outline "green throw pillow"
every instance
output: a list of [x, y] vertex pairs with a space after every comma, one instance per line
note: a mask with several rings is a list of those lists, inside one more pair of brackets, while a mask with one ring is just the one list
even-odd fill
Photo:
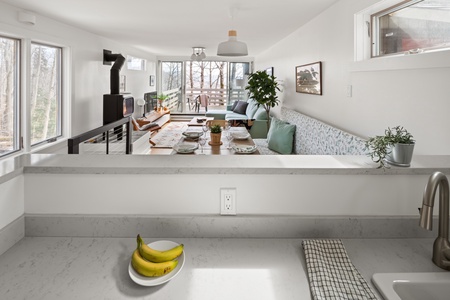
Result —
[[267, 136], [268, 144], [268, 148], [281, 154], [291, 154], [293, 149], [294, 133], [295, 135], [296, 126], [272, 117], [270, 128]]

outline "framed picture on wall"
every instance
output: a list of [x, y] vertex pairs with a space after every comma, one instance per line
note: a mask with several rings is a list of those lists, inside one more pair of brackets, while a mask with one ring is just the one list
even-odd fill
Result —
[[119, 90], [122, 94], [123, 91], [124, 93], [126, 89], [126, 76], [124, 75], [120, 75]]
[[274, 69], [273, 67], [269, 67], [265, 69], [265, 71], [268, 75], [273, 76], [274, 76]]
[[154, 86], [155, 84], [155, 76], [154, 75], [150, 75], [149, 80], [149, 84], [150, 86]]
[[299, 66], [296, 67], [295, 75], [296, 77], [296, 92], [300, 93], [304, 93], [318, 95], [322, 95], [322, 74], [321, 61], [317, 62]]

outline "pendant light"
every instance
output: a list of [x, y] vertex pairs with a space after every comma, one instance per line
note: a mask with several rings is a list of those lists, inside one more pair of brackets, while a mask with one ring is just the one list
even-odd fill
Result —
[[204, 47], [192, 47], [193, 51], [192, 55], [191, 56], [191, 60], [198, 61], [200, 61], [206, 58], [205, 49]]
[[248, 55], [248, 51], [247, 46], [244, 42], [237, 41], [237, 34], [236, 30], [230, 30], [228, 33], [229, 38], [228, 41], [223, 42], [219, 44], [217, 54], [219, 56], [244, 56]]

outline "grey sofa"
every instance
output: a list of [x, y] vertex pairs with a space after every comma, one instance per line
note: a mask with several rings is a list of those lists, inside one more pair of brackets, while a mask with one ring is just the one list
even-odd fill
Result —
[[251, 128], [249, 131], [252, 138], [267, 138], [267, 114], [263, 106], [258, 106], [256, 101], [252, 99], [247, 100], [248, 104], [246, 109], [245, 114], [241, 114], [231, 111], [231, 105], [227, 107], [227, 110], [208, 110], [205, 115], [207, 117], [214, 117], [215, 120], [254, 120]]

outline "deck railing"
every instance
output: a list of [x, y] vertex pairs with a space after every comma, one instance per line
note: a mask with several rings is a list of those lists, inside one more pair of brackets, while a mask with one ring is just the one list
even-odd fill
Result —
[[194, 100], [197, 96], [201, 94], [205, 94], [209, 96], [209, 105], [214, 105], [225, 106], [231, 104], [235, 101], [245, 99], [245, 89], [222, 89], [202, 88], [204, 89], [198, 88], [186, 88], [186, 98], [192, 99]]
[[[94, 129], [71, 138], [68, 141], [68, 154], [79, 154], [80, 148], [80, 144], [88, 141], [94, 144], [104, 143], [106, 147], [105, 153], [109, 155], [110, 149], [110, 143], [120, 141], [125, 138], [125, 154], [131, 154], [131, 139], [132, 135], [131, 126], [131, 117], [127, 117], [119, 120]], [[125, 125], [125, 134], [123, 131], [123, 125]]]
[[[204, 94], [209, 95], [209, 100], [208, 107], [213, 106], [220, 106], [225, 107], [233, 103], [238, 100], [246, 100], [246, 91], [243, 89], [224, 89], [202, 88], [186, 88], [185, 99], [184, 103], [188, 103], [189, 110], [191, 110], [194, 106], [197, 96]], [[173, 90], [164, 91], [163, 94], [169, 97], [164, 101], [164, 105], [172, 112], [182, 112], [184, 108], [186, 110], [188, 108], [183, 106], [183, 102], [182, 95], [180, 89], [171, 89]]]

